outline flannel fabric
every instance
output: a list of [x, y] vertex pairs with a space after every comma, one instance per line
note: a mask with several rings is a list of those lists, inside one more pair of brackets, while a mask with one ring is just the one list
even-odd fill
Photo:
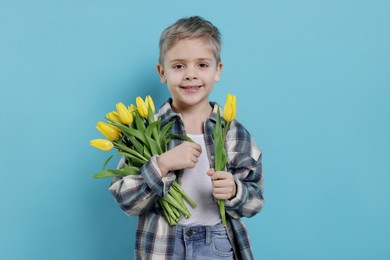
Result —
[[[136, 234], [135, 259], [170, 259], [173, 254], [174, 248], [176, 231], [175, 226], [169, 226], [158, 202], [158, 198], [163, 197], [168, 191], [174, 180], [177, 179], [180, 185], [182, 176], [181, 171], [169, 172], [166, 177], [161, 177], [157, 163], [157, 156], [153, 156], [140, 170], [140, 174], [114, 178], [109, 189], [119, 205], [126, 214], [139, 216]], [[237, 187], [237, 194], [233, 199], [225, 201], [227, 224], [227, 233], [233, 247], [235, 259], [253, 259], [249, 236], [246, 228], [240, 219], [242, 217], [252, 217], [260, 211], [263, 205], [263, 185], [261, 153], [250, 134], [236, 119], [231, 125], [225, 145], [228, 157], [227, 171], [233, 174]], [[170, 98], [160, 109], [155, 118], [162, 118], [162, 126], [173, 120], [175, 121], [170, 131], [176, 134], [186, 134], [181, 115], [174, 112], [171, 107], [172, 100]], [[204, 124], [204, 136], [210, 163], [210, 168], [214, 168], [214, 147], [211, 133], [215, 127], [218, 104], [211, 102], [213, 109], [211, 116]], [[172, 139], [168, 146], [172, 148], [184, 141], [178, 139]], [[122, 158], [120, 165], [126, 162]]]

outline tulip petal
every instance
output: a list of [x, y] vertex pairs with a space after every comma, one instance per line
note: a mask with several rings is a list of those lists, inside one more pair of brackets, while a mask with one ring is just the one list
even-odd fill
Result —
[[136, 99], [136, 103], [138, 111], [141, 117], [146, 118], [147, 118], [148, 112], [147, 106], [143, 99], [141, 97], [137, 97]]
[[133, 120], [132, 115], [130, 112], [123, 103], [119, 102], [116, 106], [117, 111], [120, 119], [123, 123], [129, 125], [131, 124]]
[[155, 106], [153, 100], [149, 94], [146, 98], [146, 102], [147, 106], [151, 108], [152, 112], [155, 113]]
[[90, 141], [90, 145], [98, 149], [105, 151], [110, 151], [113, 147], [113, 143], [111, 141], [103, 139], [95, 139]]
[[113, 111], [108, 113], [107, 112], [106, 117], [107, 119], [112, 122], [123, 123], [120, 119], [119, 115], [117, 111]]
[[118, 139], [119, 137], [120, 129], [112, 125], [108, 124], [104, 122], [98, 122], [98, 123], [96, 127], [104, 136], [112, 141], [114, 141]]
[[226, 102], [224, 107], [223, 110], [223, 118], [226, 120], [224, 121], [230, 122], [234, 120], [236, 116], [236, 96], [229, 94], [228, 94], [226, 98]]

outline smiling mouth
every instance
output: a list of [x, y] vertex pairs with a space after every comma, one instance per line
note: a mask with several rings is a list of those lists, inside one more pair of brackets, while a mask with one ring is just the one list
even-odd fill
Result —
[[179, 87], [187, 93], [195, 93], [202, 87], [203, 87], [202, 85], [199, 85], [195, 86], [181, 86]]
[[190, 90], [195, 90], [200, 88], [203, 86], [198, 85], [196, 86], [180, 86], [180, 88]]

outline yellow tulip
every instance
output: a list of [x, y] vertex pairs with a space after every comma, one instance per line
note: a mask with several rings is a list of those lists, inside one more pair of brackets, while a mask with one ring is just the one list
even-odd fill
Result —
[[114, 122], [121, 123], [123, 122], [120, 119], [119, 115], [117, 111], [113, 111], [111, 112], [106, 114], [106, 118]]
[[135, 105], [131, 104], [128, 108], [128, 109], [132, 115], [134, 119], [135, 115], [136, 111], [137, 111], [137, 107]]
[[150, 95], [148, 95], [145, 100], [148, 107], [150, 107], [154, 115], [155, 111], [155, 106], [153, 101]]
[[223, 111], [223, 118], [228, 122], [230, 122], [234, 120], [236, 116], [236, 96], [229, 94], [228, 94], [226, 98], [226, 102]]
[[110, 151], [113, 147], [113, 143], [111, 141], [103, 139], [95, 139], [90, 141], [90, 145], [98, 149], [105, 151]]
[[133, 119], [132, 115], [128, 109], [127, 109], [123, 103], [119, 102], [120, 103], [116, 104], [116, 108], [120, 119], [122, 122], [122, 123], [130, 125], [132, 123]]
[[137, 97], [136, 99], [136, 103], [138, 111], [141, 117], [146, 118], [147, 118], [148, 114], [148, 109], [147, 105], [141, 97]]
[[96, 127], [104, 136], [113, 141], [117, 140], [119, 137], [120, 130], [116, 127], [112, 125], [99, 121], [101, 122], [98, 122]]

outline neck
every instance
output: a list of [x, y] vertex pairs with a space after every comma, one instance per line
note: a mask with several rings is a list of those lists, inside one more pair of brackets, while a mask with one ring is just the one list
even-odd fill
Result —
[[182, 115], [185, 128], [187, 133], [196, 135], [199, 134], [203, 134], [203, 126], [205, 121], [209, 118], [212, 111], [212, 107], [211, 106], [208, 102], [203, 105], [191, 106], [183, 108], [179, 108], [174, 106], [174, 110]]

